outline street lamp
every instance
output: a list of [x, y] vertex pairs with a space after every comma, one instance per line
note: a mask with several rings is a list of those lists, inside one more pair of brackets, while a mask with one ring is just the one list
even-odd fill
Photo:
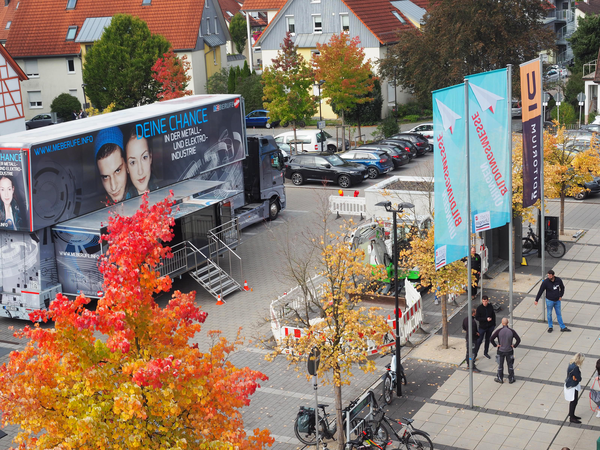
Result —
[[[321, 86], [327, 81], [323, 80], [320, 80], [316, 85], [318, 86], [319, 106], [319, 126], [323, 125], [321, 124], [322, 120], [321, 99]], [[323, 148], [324, 136], [321, 136], [321, 153], [323, 152]]]
[[87, 109], [87, 101], [85, 91], [85, 87], [88, 86], [84, 83], [85, 84], [82, 84], [83, 95], [84, 99], [84, 104], [83, 106], [84, 110]]
[[414, 205], [410, 203], [404, 202], [397, 205], [397, 209], [393, 209], [391, 201], [385, 201], [376, 203], [376, 206], [384, 207], [387, 212], [393, 213], [393, 254], [394, 264], [395, 316], [396, 328], [395, 326], [396, 341], [395, 346], [396, 368], [395, 366], [397, 389], [397, 396], [401, 397], [402, 395], [400, 375], [400, 339], [399, 316], [398, 278], [398, 259], [397, 226], [397, 214], [402, 213], [405, 208], [414, 208]]

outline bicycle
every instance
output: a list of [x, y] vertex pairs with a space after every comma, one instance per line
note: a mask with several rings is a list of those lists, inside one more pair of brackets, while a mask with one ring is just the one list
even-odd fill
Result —
[[[433, 444], [427, 432], [414, 428], [413, 424], [414, 419], [401, 418], [404, 422], [388, 418], [382, 408], [377, 408], [376, 413], [373, 420], [367, 422], [367, 429], [371, 430], [374, 436], [382, 436], [388, 434], [388, 429], [392, 432], [398, 443], [396, 449], [397, 450], [407, 449], [434, 450]], [[389, 446], [394, 444], [388, 438], [385, 442], [376, 443], [371, 440], [370, 447], [365, 448], [376, 448], [384, 450]], [[394, 428], [394, 424], [402, 426], [404, 430], [401, 437]], [[385, 430], [383, 433], [381, 430]]]
[[[392, 353], [392, 358], [390, 363], [385, 366], [387, 370], [382, 377], [383, 398], [386, 404], [391, 404], [392, 398], [393, 393], [397, 386], [396, 365], [396, 355]], [[403, 385], [407, 385], [407, 379], [404, 372], [402, 364], [400, 362], [400, 379]]]
[[[566, 247], [564, 243], [557, 239], [553, 237], [545, 241], [545, 249], [551, 256], [556, 258], [560, 258], [564, 255], [566, 251]], [[523, 254], [526, 254], [534, 250], [539, 248], [540, 242], [538, 237], [533, 230], [530, 224], [528, 226], [529, 229], [526, 237], [523, 238]]]
[[[315, 408], [300, 406], [297, 416], [294, 422], [294, 432], [298, 440], [304, 444], [309, 446], [316, 445]], [[318, 404], [318, 408], [323, 412], [319, 414], [319, 440], [328, 439], [334, 439], [337, 430], [336, 415], [327, 413], [326, 408], [330, 405], [324, 404]], [[359, 425], [365, 420], [359, 419], [351, 422], [352, 429], [354, 429], [356, 434], [361, 432]], [[352, 401], [347, 407], [343, 409], [343, 413], [344, 421], [343, 426], [345, 429], [346, 413], [356, 405], [356, 401]]]

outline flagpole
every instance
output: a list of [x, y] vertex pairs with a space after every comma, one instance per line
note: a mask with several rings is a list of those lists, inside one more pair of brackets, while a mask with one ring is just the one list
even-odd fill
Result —
[[[544, 117], [542, 117], [540, 122], [541, 130], [540, 148], [541, 156], [540, 185], [541, 183], [540, 196], [540, 201], [541, 203], [540, 208], [541, 214], [540, 239], [541, 261], [542, 264], [541, 269], [541, 281], [543, 282], [545, 275], [545, 204], [544, 181], [544, 131], [543, 127]], [[539, 65], [540, 75], [538, 81], [542, 90], [542, 102], [543, 100], [543, 87], [541, 77], [543, 66], [542, 59], [540, 56], [539, 61]], [[542, 320], [544, 319], [546, 312], [546, 302], [544, 297], [543, 306], [543, 313]]]
[[471, 313], [472, 309], [472, 278], [471, 255], [471, 210], [470, 187], [470, 165], [469, 142], [469, 110], [468, 106], [469, 90], [469, 81], [465, 78], [464, 86], [465, 92], [464, 96], [465, 104], [465, 136], [466, 158], [467, 215], [467, 269], [468, 281], [467, 285], [468, 303], [468, 331], [469, 379], [469, 407], [473, 410], [473, 364], [472, 325]]
[[510, 152], [509, 157], [508, 184], [509, 200], [509, 256], [509, 326], [513, 328], [513, 291], [514, 269], [513, 216], [513, 202], [512, 196], [513, 192], [512, 183], [512, 155], [513, 151], [512, 132], [512, 65], [508, 63], [507, 68], [507, 92], [508, 90], [507, 101], [508, 129], [507, 128], [509, 147]]

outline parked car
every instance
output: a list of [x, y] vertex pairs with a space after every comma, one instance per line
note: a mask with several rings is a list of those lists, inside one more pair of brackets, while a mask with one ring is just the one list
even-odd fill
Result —
[[413, 143], [408, 140], [387, 138], [381, 140], [377, 143], [384, 144], [390, 144], [394, 145], [399, 146], [408, 152], [411, 162], [417, 155], [417, 148]]
[[47, 113], [42, 114], [38, 114], [28, 121], [25, 122], [26, 128], [27, 130], [46, 126], [62, 122], [59, 118], [55, 123], [51, 114]]
[[557, 66], [553, 66], [548, 70], [544, 76], [544, 81], [547, 82], [555, 82], [565, 78], [568, 77], [568, 70], [564, 68], [561, 68]]
[[581, 130], [594, 133], [600, 133], [600, 124], [593, 123], [591, 124], [583, 125], [581, 126]]
[[344, 152], [339, 155], [342, 159], [367, 166], [368, 176], [369, 178], [373, 179], [394, 169], [394, 164], [391, 157], [389, 156], [387, 152], [379, 150], [373, 150], [355, 149]]
[[400, 133], [391, 137], [391, 139], [401, 139], [408, 140], [414, 144], [417, 149], [417, 156], [423, 155], [426, 151], [433, 151], [433, 144], [430, 144], [428, 140], [419, 134], [417, 133], [411, 133], [405, 132], [407, 133]]
[[[296, 136], [298, 148], [298, 152], [321, 152], [321, 141], [323, 144], [323, 150], [332, 153], [338, 151], [339, 146], [342, 151], [341, 146], [342, 140], [340, 137], [339, 142], [332, 136], [324, 130], [309, 129], [309, 130], [296, 130]], [[275, 136], [275, 140], [278, 145], [282, 143], [293, 145], [297, 145], [294, 142], [294, 131], [288, 131]], [[345, 149], [350, 149], [350, 143], [348, 139], [345, 139]]]
[[255, 110], [247, 114], [245, 119], [246, 123], [246, 127], [264, 127], [268, 129], [275, 126], [279, 125], [279, 121], [270, 122], [269, 111], [265, 110]]
[[409, 163], [410, 159], [407, 151], [400, 147], [390, 144], [365, 144], [367, 145], [362, 145], [356, 150], [366, 150], [383, 151], [387, 153], [392, 159], [393, 165], [394, 163], [394, 168], [398, 168]]
[[513, 118], [518, 117], [522, 117], [522, 106], [521, 101], [517, 99], [513, 99], [511, 103], [511, 117]]
[[353, 185], [358, 184], [368, 177], [367, 168], [363, 165], [344, 160], [337, 155], [317, 152], [311, 152], [290, 156], [289, 160], [286, 164], [285, 177], [291, 180], [294, 185], [301, 185], [306, 181], [319, 181], [317, 182], [329, 181], [337, 183], [341, 188], [348, 188]]
[[584, 183], [585, 189], [578, 193], [573, 196], [577, 200], [582, 200], [586, 198], [590, 195], [596, 194], [600, 193], [600, 177], [595, 177], [592, 181]]
[[424, 123], [414, 127], [410, 130], [407, 132], [412, 133], [416, 133], [420, 134], [428, 140], [430, 144], [433, 144], [433, 123]]

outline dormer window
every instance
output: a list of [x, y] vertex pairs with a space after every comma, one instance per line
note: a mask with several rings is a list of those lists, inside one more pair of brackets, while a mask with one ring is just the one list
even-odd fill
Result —
[[396, 11], [392, 11], [392, 13], [402, 24], [406, 24], [406, 22], [404, 18]]
[[5, 30], [6, 29], [10, 29], [11, 23], [11, 21], [8, 21], [6, 24]]
[[151, 0], [142, 0], [142, 5], [151, 5]]
[[66, 38], [67, 41], [71, 41], [75, 39], [77, 30], [77, 26], [70, 26], [67, 33]]
[[8, 6], [10, 1], [11, 0], [5, 0], [5, 6]]
[[77, 1], [78, 0], [68, 0], [67, 4], [66, 9], [69, 10], [75, 9]]

